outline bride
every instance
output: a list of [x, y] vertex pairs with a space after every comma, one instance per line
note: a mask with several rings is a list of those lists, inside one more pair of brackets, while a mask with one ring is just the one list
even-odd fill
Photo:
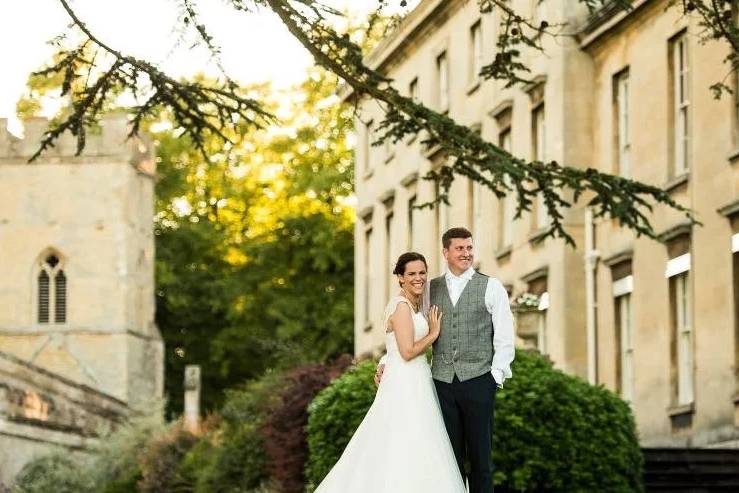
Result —
[[422, 305], [428, 306], [426, 259], [420, 253], [408, 252], [400, 256], [393, 272], [398, 278], [401, 291], [387, 303], [383, 321], [387, 352], [384, 372], [373, 403], [337, 463], [316, 489], [314, 493], [462, 493], [466, 491], [446, 430], [425, 352], [439, 336], [442, 314], [437, 307], [421, 309]]

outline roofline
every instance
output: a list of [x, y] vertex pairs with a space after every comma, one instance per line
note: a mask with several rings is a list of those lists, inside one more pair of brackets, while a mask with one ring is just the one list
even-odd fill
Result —
[[[380, 71], [402, 55], [404, 49], [408, 48], [414, 41], [422, 36], [429, 27], [433, 26], [435, 22], [443, 22], [447, 19], [443, 16], [454, 12], [464, 4], [466, 0], [422, 0], [403, 20], [395, 30], [378, 44], [363, 60], [364, 64], [373, 70]], [[352, 96], [355, 90], [344, 83], [337, 93], [341, 101], [348, 101]]]
[[617, 2], [612, 0], [588, 18], [582, 27], [578, 36], [581, 49], [586, 50], [602, 38], [605, 34], [621, 25], [628, 18], [633, 18], [641, 8], [653, 2], [650, 0], [633, 0], [631, 9], [627, 11], [619, 7]]

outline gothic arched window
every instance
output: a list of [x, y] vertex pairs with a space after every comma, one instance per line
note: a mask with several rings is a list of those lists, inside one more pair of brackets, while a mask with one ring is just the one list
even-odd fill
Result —
[[48, 254], [41, 263], [40, 270], [37, 278], [38, 282], [38, 323], [66, 323], [67, 296], [67, 278], [62, 268], [62, 264], [58, 256], [53, 254]]

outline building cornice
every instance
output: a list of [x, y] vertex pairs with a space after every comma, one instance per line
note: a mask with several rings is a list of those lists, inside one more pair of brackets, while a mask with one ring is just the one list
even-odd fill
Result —
[[587, 19], [579, 31], [578, 37], [580, 41], [580, 48], [585, 49], [603, 37], [607, 33], [620, 25], [628, 18], [632, 18], [640, 9], [655, 0], [633, 0], [629, 10], [625, 10], [619, 6], [619, 1], [612, 0], [606, 4], [591, 15]]

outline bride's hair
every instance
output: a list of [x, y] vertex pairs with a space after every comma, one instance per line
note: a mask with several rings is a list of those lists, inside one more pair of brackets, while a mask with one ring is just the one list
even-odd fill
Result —
[[[428, 265], [425, 258], [422, 254], [415, 252], [407, 252], [399, 256], [392, 274], [403, 276], [405, 272], [406, 264], [413, 261], [422, 261], [426, 269], [428, 269]], [[430, 285], [427, 281], [423, 292], [421, 296], [420, 301], [420, 310], [427, 318], [430, 306]]]
[[397, 261], [393, 273], [395, 275], [403, 275], [405, 271], [406, 264], [413, 261], [422, 261], [427, 269], [428, 268], [427, 263], [425, 258], [422, 254], [415, 252], [408, 252], [401, 254]]

